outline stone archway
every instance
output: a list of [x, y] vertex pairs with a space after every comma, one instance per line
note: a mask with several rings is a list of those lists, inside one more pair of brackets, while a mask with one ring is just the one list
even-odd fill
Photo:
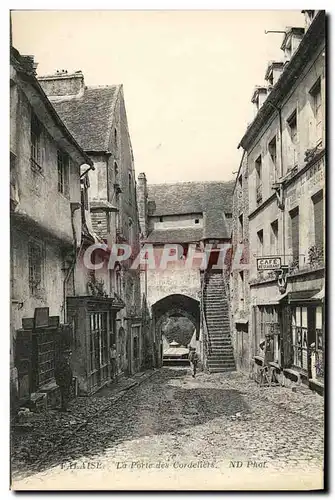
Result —
[[176, 334], [177, 338], [171, 339], [167, 339], [170, 341], [175, 340], [184, 345], [188, 345], [193, 335], [194, 329], [196, 332], [196, 338], [199, 339], [200, 325], [200, 305], [199, 301], [185, 295], [179, 294], [172, 294], [156, 302], [152, 307], [153, 314], [156, 333], [157, 337], [161, 337], [164, 326], [170, 319], [177, 318], [185, 318], [195, 327], [188, 334], [184, 332], [180, 332], [180, 335]]

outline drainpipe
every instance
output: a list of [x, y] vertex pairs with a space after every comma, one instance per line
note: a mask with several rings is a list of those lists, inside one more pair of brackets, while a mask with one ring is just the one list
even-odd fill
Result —
[[[282, 117], [281, 108], [278, 107], [273, 104], [269, 101], [269, 104], [277, 111], [279, 120], [280, 152], [280, 156], [279, 154], [280, 160], [280, 177], [282, 178], [284, 173], [283, 168], [283, 143], [282, 136], [283, 132]], [[283, 206], [282, 211], [282, 239], [283, 259], [285, 265], [286, 263], [286, 256], [285, 233], [285, 216], [284, 203], [284, 199], [282, 199]], [[281, 183], [281, 185], [282, 195], [283, 196], [284, 196], [283, 191], [283, 187]]]
[[[73, 236], [74, 246], [74, 257], [69, 268], [66, 276], [63, 283], [63, 301], [64, 319], [64, 323], [68, 322], [67, 321], [67, 315], [66, 292], [66, 287], [70, 277], [75, 267], [77, 260], [77, 240], [75, 228], [74, 223], [74, 212], [82, 207], [79, 202], [75, 202], [70, 204], [71, 214], [71, 224]], [[82, 241], [78, 252], [80, 253], [82, 246]], [[75, 294], [75, 289], [74, 292]]]

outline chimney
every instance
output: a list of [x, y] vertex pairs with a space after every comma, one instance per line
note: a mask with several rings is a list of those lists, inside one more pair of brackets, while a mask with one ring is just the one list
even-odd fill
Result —
[[54, 75], [43, 76], [38, 78], [40, 84], [47, 96], [52, 98], [54, 97], [77, 96], [81, 94], [84, 89], [84, 77], [82, 71], [77, 71], [73, 73], [69, 73], [65, 70], [57, 70]]
[[265, 76], [265, 80], [268, 82], [270, 87], [271, 87], [275, 86], [281, 75], [283, 71], [284, 67], [284, 63], [282, 62], [277, 62], [273, 61], [269, 63]]
[[143, 238], [147, 238], [148, 226], [148, 221], [147, 200], [148, 196], [147, 185], [147, 181], [145, 173], [141, 173], [138, 175], [137, 188], [137, 200], [139, 217], [140, 229], [141, 234]]
[[254, 109], [255, 115], [256, 116], [259, 110], [265, 101], [267, 96], [267, 88], [262, 86], [256, 86], [252, 97], [251, 101], [254, 105]]
[[285, 62], [289, 61], [297, 49], [303, 37], [305, 32], [304, 28], [298, 27], [287, 27], [286, 30], [281, 47], [281, 51], [283, 49]]

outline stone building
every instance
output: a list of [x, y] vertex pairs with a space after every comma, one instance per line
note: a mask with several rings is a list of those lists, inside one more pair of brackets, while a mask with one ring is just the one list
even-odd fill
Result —
[[[194, 326], [194, 337], [187, 340], [198, 347], [204, 366], [212, 371], [222, 371], [232, 369], [234, 362], [231, 344], [228, 308], [229, 296], [227, 277], [222, 268], [214, 269], [217, 264], [220, 245], [230, 244], [232, 213], [232, 182], [184, 182], [173, 184], [168, 183], [152, 185], [148, 184], [144, 172], [138, 176], [138, 199], [142, 244], [154, 250], [154, 265], [147, 264], [142, 272], [143, 287], [146, 291], [148, 303], [152, 310], [154, 323], [153, 330], [156, 359], [162, 359], [162, 330], [165, 322], [171, 318], [186, 316]], [[208, 265], [202, 266], [206, 245], [212, 245], [212, 250], [208, 256]], [[163, 266], [161, 258], [169, 254], [172, 259]], [[169, 339], [181, 342], [179, 338]]]
[[110, 327], [110, 344], [116, 344], [118, 370], [119, 374], [137, 372], [143, 364], [142, 325], [140, 278], [140, 271], [129, 269], [139, 249], [139, 225], [136, 196], [136, 184], [133, 153], [129, 133], [122, 85], [91, 87], [85, 85], [83, 73], [79, 71], [72, 74], [63, 71], [52, 75], [39, 78], [40, 83], [58, 113], [68, 128], [94, 164], [95, 170], [88, 173], [90, 187], [88, 192], [93, 228], [97, 235], [110, 246], [116, 243], [128, 243], [133, 249], [129, 259], [116, 268], [108, 269], [107, 263], [100, 269], [92, 273], [92, 283], [88, 286], [101, 294], [114, 299], [114, 303], [124, 303], [125, 307], [118, 311], [115, 322]]
[[[266, 85], [256, 88], [252, 98], [257, 114], [239, 143], [246, 153], [248, 194], [245, 198], [248, 208], [243, 218], [244, 229], [247, 216], [249, 227], [248, 233], [250, 266], [248, 297], [250, 294], [249, 323], [249, 332], [251, 339], [251, 350], [246, 357], [258, 356], [260, 340], [268, 338], [275, 370], [287, 379], [296, 381], [300, 380], [319, 390], [323, 387], [324, 353], [324, 274], [325, 140], [325, 11], [303, 11], [306, 21], [305, 28], [287, 28], [281, 47], [284, 53], [283, 61], [270, 62], [265, 75]], [[235, 239], [239, 228], [239, 209], [234, 215]], [[235, 191], [235, 203], [240, 189], [237, 180]], [[238, 308], [236, 301], [242, 301], [239, 294], [235, 299], [234, 309]]]
[[232, 264], [230, 277], [231, 317], [231, 329], [237, 369], [245, 371], [250, 370], [252, 360], [251, 355], [251, 337], [249, 320], [250, 300], [249, 277], [249, 270], [248, 266], [249, 260], [249, 220], [248, 216], [249, 206], [248, 179], [248, 170], [247, 155], [244, 151], [235, 182], [233, 194], [232, 242], [232, 253], [236, 256], [239, 244], [241, 247], [241, 259], [237, 266]]
[[[93, 162], [72, 136], [48, 100], [37, 79], [33, 57], [20, 55], [16, 49], [11, 46], [10, 61], [10, 199], [11, 249], [11, 365], [12, 403], [26, 401], [33, 393], [48, 394], [53, 399], [57, 390], [54, 379], [54, 366], [58, 339], [71, 341], [71, 336], [65, 327], [67, 323], [66, 300], [72, 278], [70, 271], [75, 269], [78, 249], [82, 243], [82, 231], [86, 224], [81, 213], [81, 167], [85, 172], [93, 168]], [[87, 236], [94, 241], [95, 236], [86, 229]]]

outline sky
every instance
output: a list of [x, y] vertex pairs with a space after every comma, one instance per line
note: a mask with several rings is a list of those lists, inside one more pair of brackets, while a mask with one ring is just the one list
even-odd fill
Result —
[[242, 152], [237, 146], [253, 116], [252, 93], [255, 85], [263, 85], [268, 60], [283, 60], [283, 53], [280, 49], [283, 34], [265, 34], [265, 30], [283, 30], [288, 26], [304, 26], [304, 18], [300, 10], [236, 11], [229, 10], [203, 11], [85, 11], [81, 10], [39, 11], [30, 10], [12, 12], [13, 44], [23, 55], [35, 55], [38, 76], [54, 73], [58, 68], [70, 71], [83, 70], [86, 85], [102, 85], [123, 84], [129, 129], [134, 152], [136, 174], [145, 172], [149, 183], [193, 181], [231, 180], [238, 169]]

